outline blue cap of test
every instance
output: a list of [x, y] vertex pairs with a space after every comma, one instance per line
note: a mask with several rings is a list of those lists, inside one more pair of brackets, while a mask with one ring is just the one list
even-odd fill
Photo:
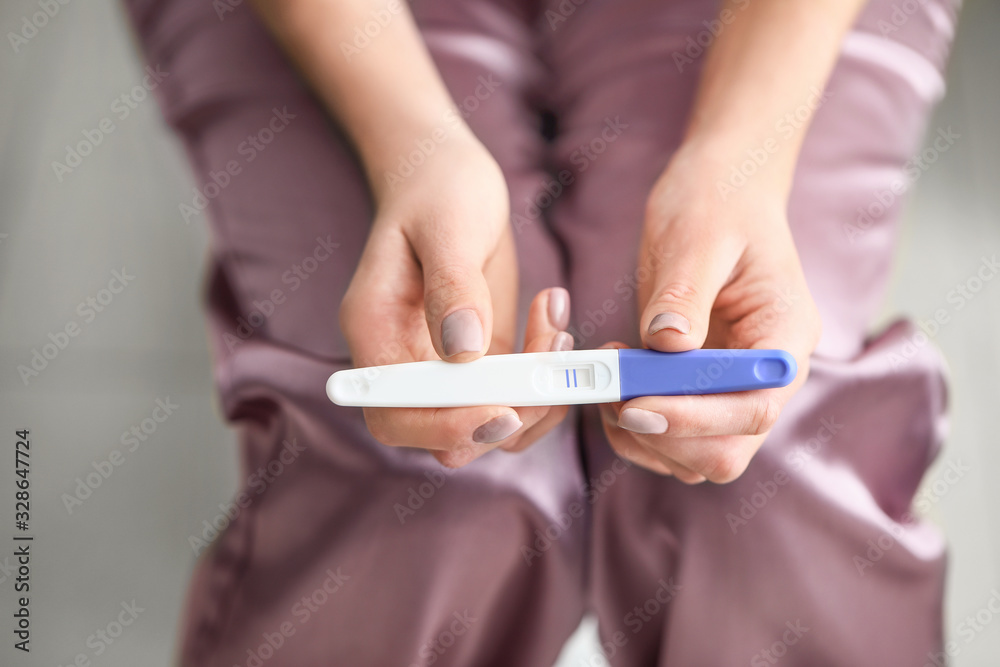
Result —
[[797, 363], [790, 353], [780, 350], [702, 349], [669, 354], [645, 349], [619, 349], [619, 364], [620, 400], [625, 401], [642, 396], [657, 396], [723, 393], [782, 387], [791, 383], [797, 374]]

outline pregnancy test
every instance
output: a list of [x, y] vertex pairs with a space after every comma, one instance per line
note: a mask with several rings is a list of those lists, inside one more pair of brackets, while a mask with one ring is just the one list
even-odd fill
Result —
[[326, 386], [328, 397], [341, 406], [430, 408], [489, 405], [518, 406], [591, 404], [630, 400], [636, 397], [723, 393], [782, 387], [792, 383], [798, 368], [793, 357], [783, 350], [749, 350], [705, 349], [676, 353], [667, 353], [642, 349], [600, 349], [484, 356], [472, 362], [452, 363], [438, 360], [369, 367], [339, 371], [330, 376]]

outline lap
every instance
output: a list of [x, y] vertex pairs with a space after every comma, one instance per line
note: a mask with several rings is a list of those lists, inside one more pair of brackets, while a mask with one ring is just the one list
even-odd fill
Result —
[[[350, 362], [336, 312], [362, 249], [373, 212], [366, 184], [348, 144], [244, 5], [220, 17], [208, 2], [137, 2], [131, 4], [150, 62], [172, 72], [159, 91], [165, 114], [185, 142], [198, 180], [189, 206], [207, 205], [212, 241], [209, 304], [220, 394], [228, 417], [242, 424], [246, 474], [280, 457], [286, 440], [306, 443], [307, 449], [228, 530], [192, 588], [188, 651], [216, 644], [219, 657], [238, 662], [249, 645], [339, 565], [351, 579], [307, 632], [315, 647], [295, 664], [321, 664], [333, 644], [350, 645], [350, 635], [367, 636], [373, 617], [400, 631], [399, 654], [414, 653], [446, 625], [455, 607], [521, 609], [527, 594], [554, 629], [535, 653], [552, 653], [580, 613], [584, 554], [590, 550], [593, 602], [606, 633], [634, 629], [627, 614], [672, 580], [687, 587], [630, 642], [630, 665], [668, 658], [690, 665], [722, 646], [704, 631], [718, 618], [745, 638], [731, 654], [712, 654], [722, 662], [748, 659], [797, 608], [816, 613], [815, 654], [832, 655], [866, 617], [838, 627], [846, 602], [821, 611], [829, 599], [865, 600], [887, 615], [909, 604], [916, 616], [897, 615], [887, 637], [909, 622], [934, 626], [940, 612], [941, 544], [931, 533], [902, 540], [871, 578], [856, 577], [852, 554], [900, 520], [938, 440], [935, 424], [944, 402], [936, 359], [924, 355], [893, 377], [881, 362], [906, 336], [900, 329], [874, 346], [864, 338], [886, 276], [898, 208], [880, 214], [856, 236], [849, 233], [873, 195], [897, 178], [919, 138], [934, 92], [919, 83], [944, 63], [929, 45], [942, 42], [939, 3], [915, 16], [878, 48], [871, 41], [890, 2], [873, 3], [845, 51], [805, 146], [790, 208], [791, 225], [827, 330], [811, 379], [744, 478], [730, 486], [691, 488], [615, 462], [593, 411], [584, 410], [586, 461], [580, 462], [575, 422], [570, 422], [523, 454], [494, 453], [439, 485], [441, 470], [423, 453], [382, 447], [369, 438], [359, 414], [328, 404], [321, 391], [326, 375]], [[497, 3], [420, 3], [414, 10], [443, 75], [470, 124], [500, 161], [510, 188], [522, 277], [521, 313], [536, 290], [558, 283], [570, 287], [578, 347], [637, 338], [636, 251], [646, 194], [679, 140], [697, 81], [697, 62], [680, 67], [676, 59], [713, 13], [715, 4], [589, 1], [565, 21], [530, 30], [530, 17]], [[572, 522], [533, 566], [525, 565], [521, 546], [537, 547], [538, 531], [558, 526], [573, 502], [595, 510], [589, 548], [583, 542], [591, 516]], [[780, 470], [791, 480], [749, 526], [732, 531], [728, 519]], [[792, 462], [830, 417], [848, 425], [800, 467]], [[550, 146], [539, 139], [536, 104], [559, 114], [559, 134]], [[492, 637], [515, 637], [524, 624], [513, 611], [508, 623], [490, 621]], [[809, 583], [820, 569], [837, 585], [818, 592]], [[419, 632], [407, 627], [415, 614], [438, 619]], [[918, 582], [903, 592], [891, 584], [902, 573]], [[529, 664], [530, 641], [523, 652], [506, 664]], [[535, 41], [545, 40], [544, 65], [533, 53]], [[889, 424], [877, 421], [887, 404], [894, 412]], [[897, 61], [899, 47], [918, 56]], [[329, 622], [346, 630], [328, 637]]]

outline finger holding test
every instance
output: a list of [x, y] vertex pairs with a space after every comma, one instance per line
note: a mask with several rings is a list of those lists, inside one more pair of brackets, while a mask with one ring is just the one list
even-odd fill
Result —
[[368, 428], [377, 441], [390, 446], [413, 447], [431, 450], [442, 464], [456, 467], [467, 463], [496, 447], [498, 443], [508, 438], [522, 427], [522, 423], [516, 412], [510, 407], [498, 406], [478, 406], [454, 408], [364, 408]]
[[[599, 407], [607, 436], [612, 447], [618, 455], [642, 467], [662, 475], [673, 476], [685, 483], [696, 484], [705, 481], [706, 477], [664, 453], [661, 448], [656, 447], [657, 441], [655, 437], [651, 440], [633, 431], [620, 427], [620, 415], [627, 402], [603, 403]], [[600, 349], [629, 349], [627, 345], [616, 340], [602, 345]], [[656, 428], [649, 428], [645, 430], [659, 430]], [[664, 419], [658, 414], [654, 416]]]
[[729, 435], [763, 435], [771, 429], [783, 405], [793, 393], [795, 389], [785, 388], [714, 394], [677, 396], [644, 396], [633, 399], [622, 404], [618, 423], [633, 432], [682, 438]]
[[424, 299], [427, 322], [433, 344], [440, 358], [454, 362], [467, 362], [483, 356], [490, 346], [493, 328], [493, 308], [488, 282], [483, 272], [490, 250], [472, 234], [454, 236], [442, 232], [435, 227], [420, 227], [409, 239], [423, 270]]
[[[566, 351], [573, 348], [573, 338], [564, 329], [568, 326], [570, 310], [570, 299], [568, 291], [561, 287], [553, 287], [539, 293], [532, 302], [529, 313], [525, 336], [525, 353], [553, 351]], [[521, 451], [530, 445], [561, 421], [568, 412], [568, 406], [529, 406], [516, 409], [525, 427], [514, 440], [501, 446], [508, 451]]]
[[[464, 465], [498, 446], [513, 450], [522, 449], [560, 420], [566, 413], [567, 407], [550, 408], [543, 406], [514, 409], [503, 406], [476, 406], [457, 408], [365, 408], [365, 414], [369, 428], [378, 441], [390, 445], [416, 447], [432, 450], [440, 462], [451, 467]], [[569, 314], [569, 296], [564, 288], [552, 288], [538, 293], [531, 306], [526, 330], [527, 352], [544, 351], [573, 340], [558, 329], [559, 325], [566, 326]], [[512, 438], [520, 432], [522, 437]]]
[[738, 245], [729, 239], [720, 239], [687, 233], [675, 233], [652, 240], [653, 245], [660, 246], [660, 255], [670, 254], [675, 260], [658, 267], [651, 285], [651, 292], [640, 317], [640, 330], [643, 342], [648, 348], [666, 352], [680, 352], [702, 347], [708, 334], [710, 316], [715, 298], [723, 286], [730, 278], [741, 251]]
[[662, 475], [674, 476], [681, 481], [690, 484], [702, 483], [707, 478], [664, 453], [661, 448], [655, 447], [657, 440], [651, 440], [633, 432], [620, 428], [618, 424], [618, 416], [623, 402], [602, 404], [600, 408], [602, 417], [611, 446], [620, 456], [642, 467]]

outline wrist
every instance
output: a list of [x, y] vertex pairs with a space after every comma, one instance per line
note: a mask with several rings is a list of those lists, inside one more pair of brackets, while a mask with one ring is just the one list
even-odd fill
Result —
[[710, 137], [689, 136], [673, 155], [661, 179], [681, 184], [687, 192], [692, 190], [713, 201], [724, 204], [751, 199], [761, 203], [772, 202], [784, 209], [787, 205], [793, 180], [798, 147], [774, 137], [750, 139], [744, 136], [727, 136], [718, 135]]
[[417, 117], [412, 115], [405, 118], [397, 117], [384, 125], [390, 129], [355, 139], [371, 188], [377, 201], [394, 191], [427, 165], [445, 155], [472, 154], [487, 151], [467, 125], [457, 109], [452, 106], [442, 106]]

